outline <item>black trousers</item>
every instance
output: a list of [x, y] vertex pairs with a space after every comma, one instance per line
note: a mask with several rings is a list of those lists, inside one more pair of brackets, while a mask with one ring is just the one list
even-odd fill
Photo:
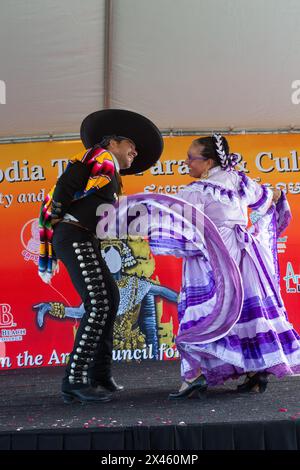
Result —
[[73, 224], [61, 222], [54, 227], [53, 246], [56, 255], [64, 264], [71, 278], [73, 284], [80, 296], [85, 308], [85, 313], [81, 320], [76, 336], [73, 349], [68, 362], [62, 387], [65, 390], [89, 386], [90, 380], [97, 381], [110, 376], [111, 372], [113, 341], [113, 327], [120, 300], [118, 287], [105, 262], [102, 257], [100, 249], [100, 243], [94, 234]]

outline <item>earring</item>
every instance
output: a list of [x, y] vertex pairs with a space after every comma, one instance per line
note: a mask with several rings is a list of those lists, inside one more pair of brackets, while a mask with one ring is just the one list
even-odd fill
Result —
[[207, 169], [206, 172], [203, 174], [202, 174], [200, 179], [207, 179], [209, 177], [209, 173]]

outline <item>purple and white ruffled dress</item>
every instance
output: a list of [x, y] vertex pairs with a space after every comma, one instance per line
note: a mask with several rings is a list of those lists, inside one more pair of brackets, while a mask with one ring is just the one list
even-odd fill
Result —
[[[156, 254], [174, 255], [183, 258], [182, 286], [179, 298], [178, 311], [180, 323], [176, 342], [181, 358], [181, 373], [183, 379], [192, 379], [201, 372], [205, 375], [209, 385], [223, 384], [228, 378], [234, 378], [251, 371], [266, 371], [279, 377], [300, 372], [300, 337], [289, 322], [280, 292], [277, 252], [277, 238], [287, 226], [291, 217], [289, 207], [284, 194], [276, 205], [272, 203], [273, 192], [265, 186], [259, 185], [242, 173], [235, 171], [224, 171], [218, 166], [210, 170], [207, 179], [193, 182], [180, 191], [176, 197], [154, 194], [140, 194], [129, 197], [129, 207], [141, 202], [166, 214], [173, 214], [173, 221], [182, 222], [186, 217], [186, 211], [190, 208], [192, 216], [191, 229], [176, 237], [173, 231], [152, 227], [149, 239], [151, 249]], [[248, 230], [248, 207], [252, 208], [255, 222]], [[175, 202], [178, 208], [172, 213]]]

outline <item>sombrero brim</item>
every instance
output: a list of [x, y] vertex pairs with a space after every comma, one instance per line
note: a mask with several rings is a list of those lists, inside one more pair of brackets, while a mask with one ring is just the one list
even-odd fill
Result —
[[145, 171], [155, 164], [159, 158], [163, 150], [163, 141], [162, 136], [158, 128], [147, 118], [137, 113], [131, 111], [118, 109], [108, 109], [95, 112], [87, 116], [83, 121], [81, 125], [80, 133], [82, 141], [85, 147], [89, 148], [100, 142], [104, 136], [113, 135], [125, 136], [134, 141], [138, 154], [130, 168], [121, 171], [121, 174], [135, 174]]

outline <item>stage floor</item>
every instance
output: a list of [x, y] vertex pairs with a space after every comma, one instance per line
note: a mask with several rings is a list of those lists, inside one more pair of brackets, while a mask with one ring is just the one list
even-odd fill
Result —
[[64, 368], [48, 368], [6, 371], [0, 372], [0, 433], [6, 432], [50, 430], [77, 429], [114, 428], [148, 426], [189, 425], [209, 423], [228, 423], [289, 421], [300, 419], [300, 376], [279, 379], [271, 378], [268, 388], [264, 394], [240, 394], [235, 391], [236, 385], [242, 381], [229, 381], [225, 386], [212, 388], [200, 399], [190, 399], [178, 402], [167, 400], [169, 392], [177, 390], [180, 383], [179, 372], [179, 361], [163, 362], [122, 363], [114, 365], [114, 375], [118, 382], [126, 386], [126, 390], [113, 395], [113, 401], [105, 404], [64, 404], [60, 396], [60, 383]]

